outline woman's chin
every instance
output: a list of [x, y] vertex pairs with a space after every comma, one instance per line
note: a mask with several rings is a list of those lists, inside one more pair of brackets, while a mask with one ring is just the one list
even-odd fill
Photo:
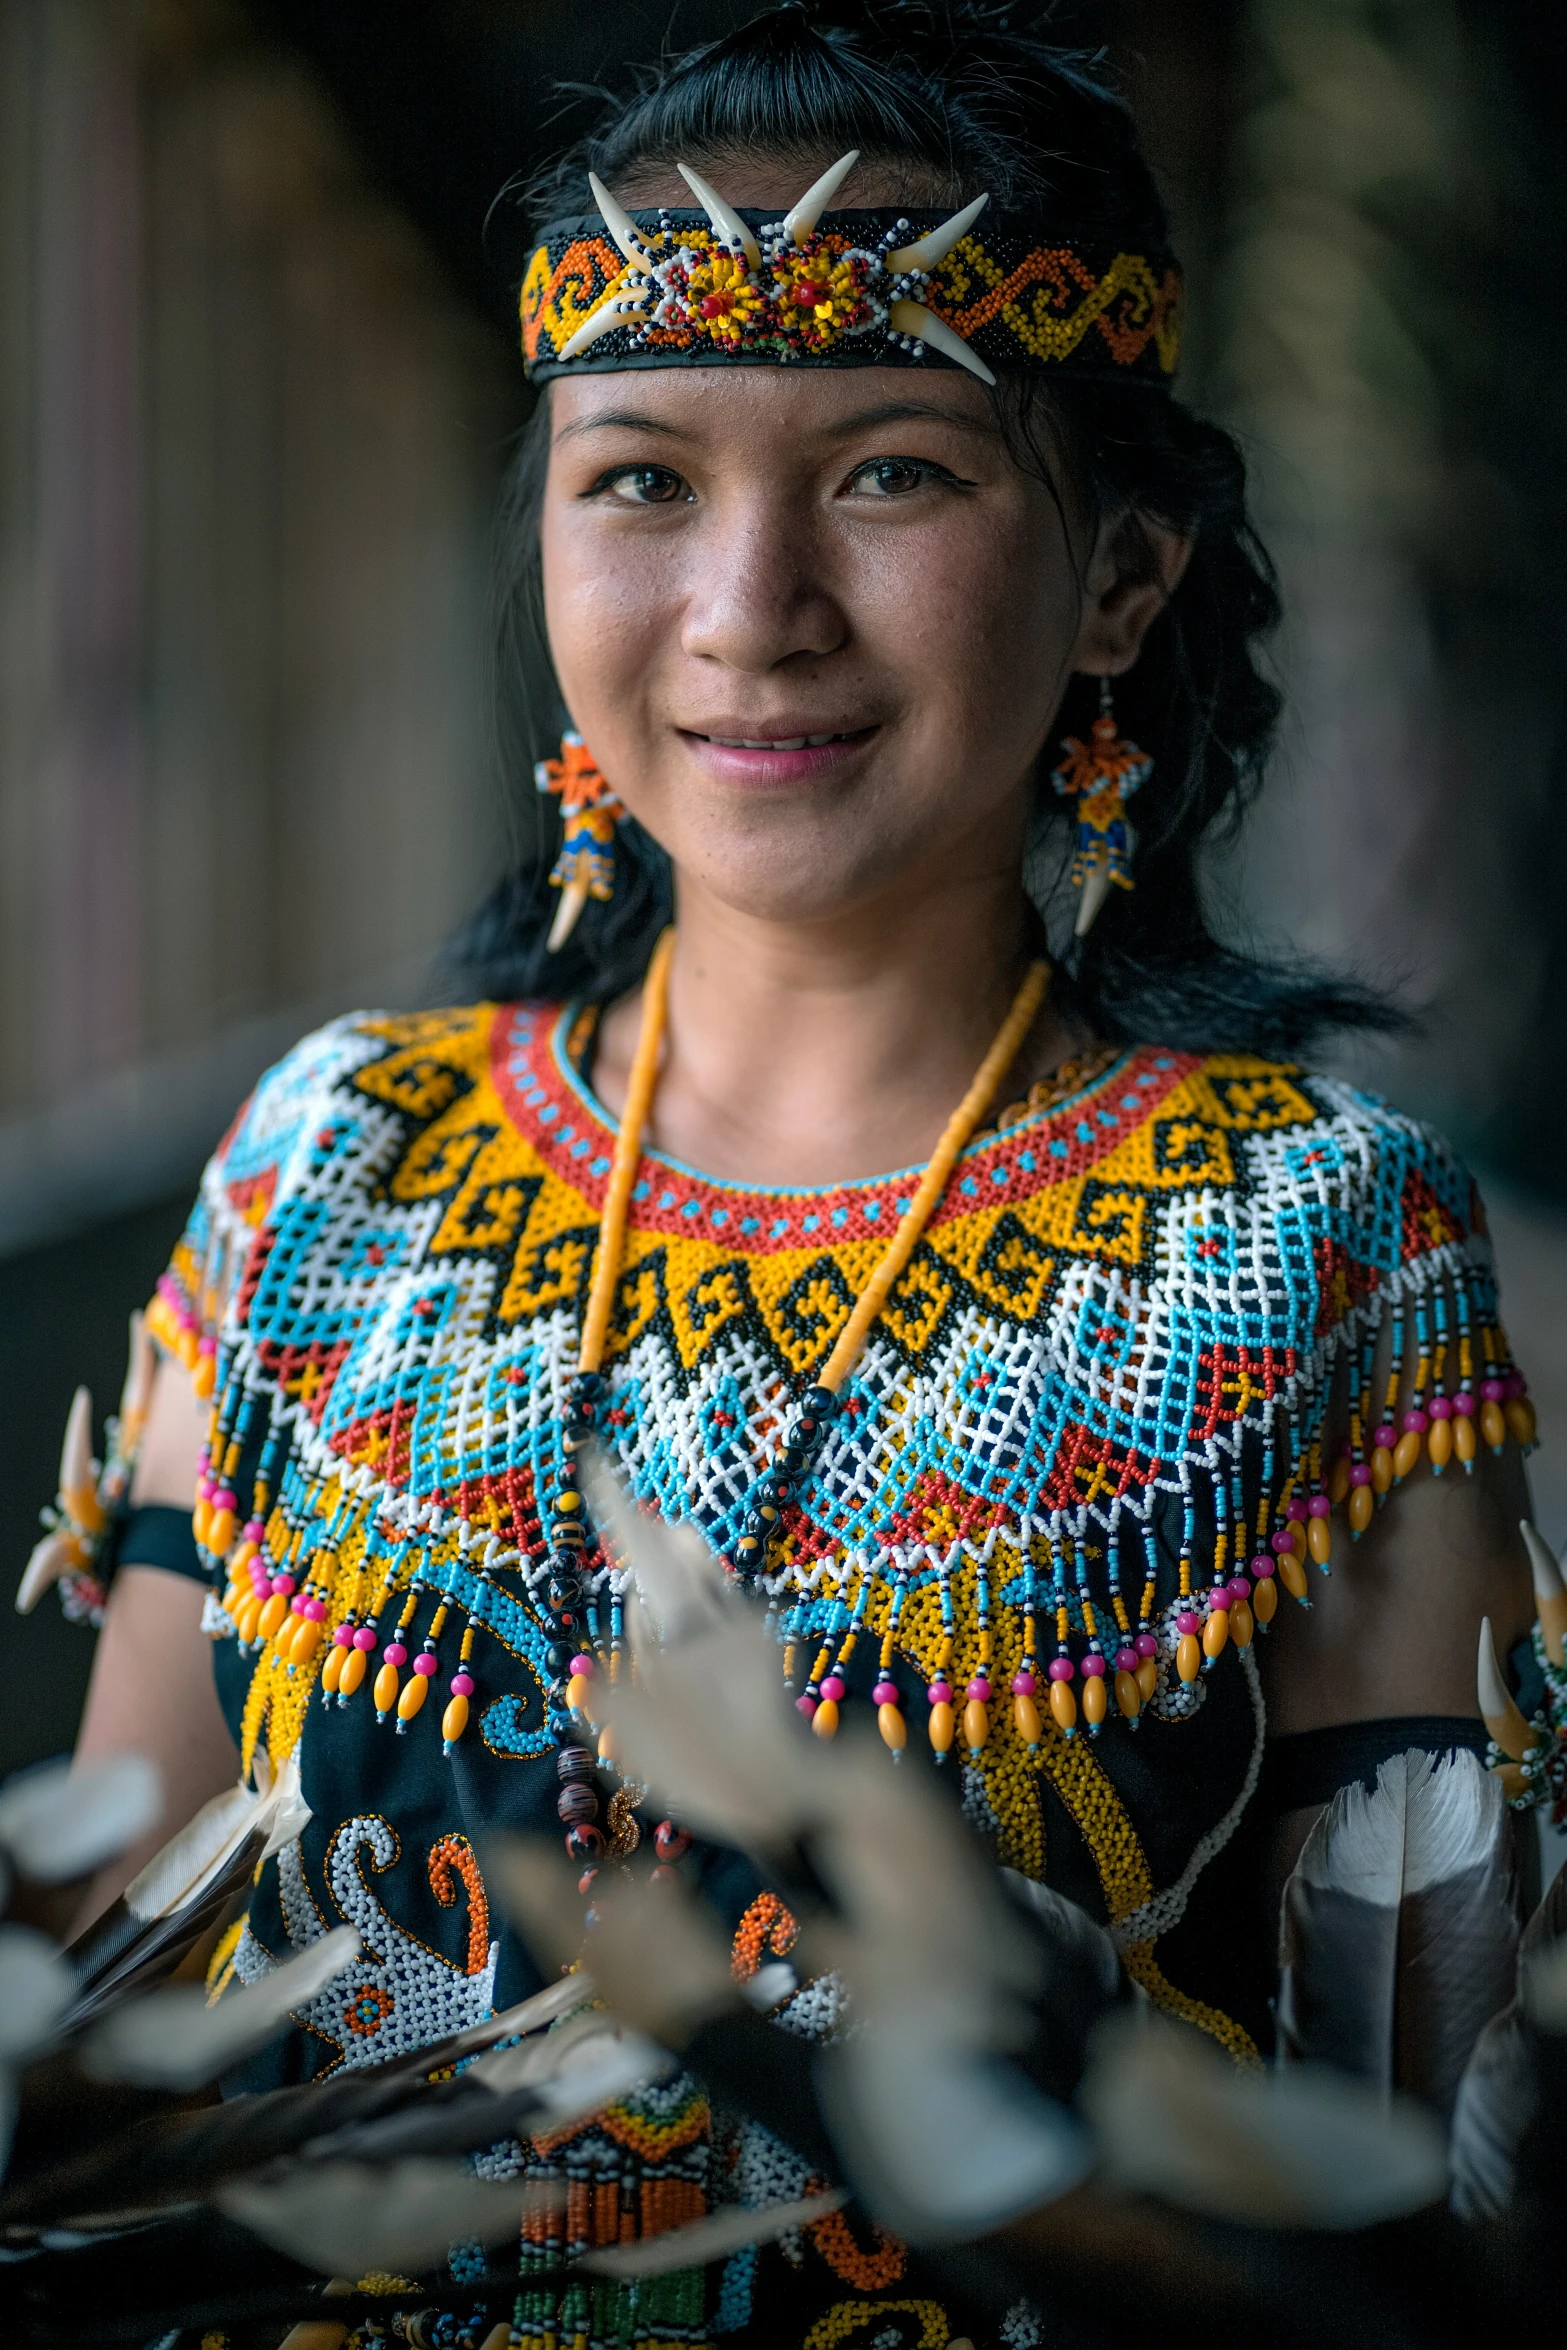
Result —
[[730, 862], [701, 857], [684, 867], [699, 889], [730, 913], [777, 929], [819, 930], [866, 915], [876, 900], [886, 894], [888, 875], [873, 857], [862, 862], [851, 853], [831, 861], [825, 869], [814, 859], [806, 861], [783, 850], [760, 861], [750, 856]]

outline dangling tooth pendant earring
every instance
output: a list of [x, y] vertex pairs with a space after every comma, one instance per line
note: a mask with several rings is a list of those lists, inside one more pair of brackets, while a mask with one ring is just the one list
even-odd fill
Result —
[[1125, 799], [1149, 778], [1154, 761], [1134, 744], [1118, 737], [1108, 676], [1100, 680], [1100, 713], [1093, 723], [1089, 745], [1072, 736], [1063, 739], [1064, 760], [1050, 778], [1058, 795], [1078, 800], [1078, 827], [1070, 880], [1082, 891], [1073, 933], [1081, 938], [1087, 933], [1113, 884], [1130, 890], [1134, 885], [1130, 864], [1130, 837], [1125, 812]]
[[570, 730], [562, 738], [560, 759], [538, 761], [534, 772], [537, 788], [560, 797], [564, 832], [563, 844], [549, 881], [563, 893], [547, 940], [548, 951], [559, 951], [567, 941], [589, 897], [607, 902], [613, 890], [615, 826], [627, 811], [605, 779], [580, 735]]

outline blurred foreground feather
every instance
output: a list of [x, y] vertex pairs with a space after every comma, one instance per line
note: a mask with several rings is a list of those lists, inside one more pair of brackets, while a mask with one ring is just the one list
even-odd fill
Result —
[[[21, 2075], [23, 2128], [0, 2210], [18, 2342], [107, 2349], [218, 2321], [358, 2323], [357, 2298], [324, 2299], [324, 2279], [384, 2268], [419, 2277], [434, 2310], [463, 2300], [437, 2273], [454, 2238], [498, 2246], [559, 2189], [478, 2177], [470, 2158], [503, 2140], [556, 2132], [680, 2063], [795, 2150], [813, 2187], [592, 2254], [555, 2275], [628, 2284], [790, 2234], [853, 2199], [996, 2313], [1029, 2292], [1049, 2305], [1051, 2350], [1128, 2350], [1146, 2334], [1145, 2296], [1105, 2294], [1107, 2266], [1157, 2273], [1167, 2343], [1210, 2342], [1215, 2324], [1248, 2326], [1272, 2344], [1454, 2350], [1486, 2326], [1550, 2323], [1549, 2264], [1567, 2199], [1567, 2161], [1555, 2150], [1567, 2112], [1567, 1891], [1554, 1887], [1518, 1945], [1502, 1791], [1472, 1760], [1405, 1755], [1328, 1807], [1285, 1893], [1281, 2068], [1242, 2074], [1194, 2030], [1156, 2016], [1131, 1988], [1105, 1929], [1057, 1894], [994, 1870], [949, 1800], [851, 1729], [828, 1755], [788, 1707], [765, 1626], [693, 1534], [633, 1515], [592, 1463], [594, 1509], [631, 1573], [626, 1621], [635, 1673], [596, 1696], [626, 1766], [713, 1843], [745, 1850], [799, 1920], [790, 1960], [736, 1983], [725, 1931], [687, 1881], [601, 1870], [587, 1945], [574, 1874], [555, 1845], [496, 1836], [483, 1865], [546, 1972], [577, 1968], [516, 2009], [381, 2066], [193, 2112], [189, 2097], [351, 1957], [353, 1936], [335, 1934], [217, 2007], [165, 1979], [300, 1810], [297, 1783], [226, 1797], [169, 1848], [68, 1962], [38, 1936], [0, 1928], [0, 2062]], [[25, 2128], [30, 2084], [45, 2074], [78, 2121], [69, 2158], [37, 2160]], [[0, 1806], [21, 1856], [42, 1790]], [[133, 2128], [114, 2125], [112, 2099], [137, 2101]]]

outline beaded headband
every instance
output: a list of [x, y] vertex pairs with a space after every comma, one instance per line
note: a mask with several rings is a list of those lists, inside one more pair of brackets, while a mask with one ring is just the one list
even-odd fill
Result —
[[886, 209], [827, 212], [829, 200], [859, 157], [852, 152], [819, 179], [781, 220], [733, 207], [685, 164], [679, 167], [702, 209], [627, 212], [592, 173], [588, 175], [598, 214], [558, 220], [545, 227], [523, 278], [520, 299], [523, 348], [530, 378], [678, 365], [795, 363], [814, 366], [957, 365], [993, 384], [997, 368], [1045, 369], [1167, 384], [1177, 364], [1182, 279], [1172, 256], [1090, 248], [1020, 220], [975, 227], [989, 200], [982, 196], [951, 217]]

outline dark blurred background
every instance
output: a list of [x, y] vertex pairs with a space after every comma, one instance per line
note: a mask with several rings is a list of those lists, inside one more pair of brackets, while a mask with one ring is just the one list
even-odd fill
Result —
[[[741, 0], [377, 0], [4, 0], [0, 8], [0, 1583], [21, 1574], [76, 1381], [110, 1409], [123, 1368], [125, 1319], [161, 1269], [203, 1158], [259, 1070], [312, 1022], [355, 1004], [415, 1001], [437, 942], [506, 852], [486, 724], [487, 516], [527, 401], [513, 335], [516, 216], [496, 195], [580, 121], [580, 86], [741, 21]], [[1567, 163], [1557, 96], [1567, 77], [1567, 14], [1491, 0], [1084, 0], [1056, 11], [1063, 37], [1109, 50], [1165, 179], [1193, 289], [1185, 390], [1243, 433], [1290, 613], [1279, 657], [1291, 708], [1279, 769], [1243, 843], [1216, 857], [1211, 881], [1235, 926], [1336, 958], [1397, 989], [1424, 1017], [1414, 1039], [1360, 1055], [1354, 1073], [1452, 1131], [1487, 1182], [1513, 1336], [1541, 1403], [1537, 1515], [1559, 1542], [1567, 1527], [1567, 1263], [1567, 1047], [1555, 1010], [1567, 978], [1567, 593], [1558, 552], [1567, 534]], [[0, 1772], [69, 1743], [92, 1646], [49, 1602], [5, 1626]]]

